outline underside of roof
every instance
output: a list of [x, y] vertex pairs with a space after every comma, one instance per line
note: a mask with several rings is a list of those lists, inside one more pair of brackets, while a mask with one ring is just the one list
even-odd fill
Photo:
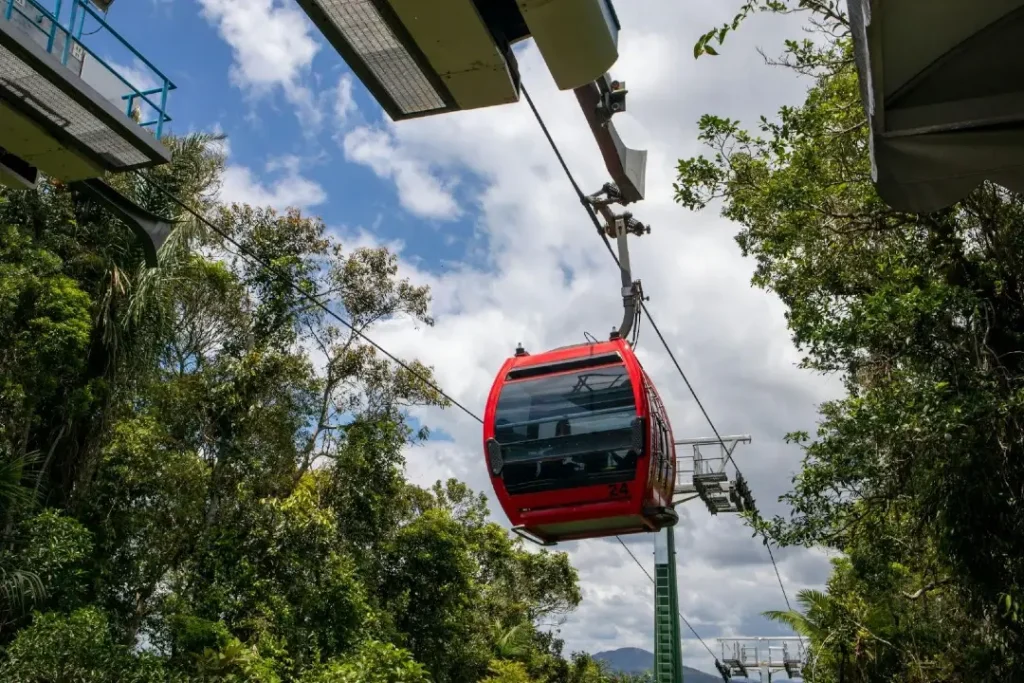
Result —
[[1024, 193], [1024, 29], [1024, 0], [847, 0], [863, 101], [871, 126], [872, 175], [880, 196], [895, 209], [929, 213], [957, 202], [986, 179]]

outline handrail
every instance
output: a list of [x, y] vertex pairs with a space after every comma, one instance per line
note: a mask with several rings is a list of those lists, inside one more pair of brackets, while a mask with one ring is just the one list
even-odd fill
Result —
[[63, 28], [60, 25], [58, 18], [61, 11], [61, 0], [56, 0], [55, 12], [52, 12], [34, 0], [27, 0], [47, 18], [51, 23], [49, 32], [43, 29], [37, 24], [37, 20], [31, 17], [24, 11], [17, 7], [14, 0], [7, 0], [7, 6], [5, 12], [5, 19], [10, 21], [14, 11], [17, 11], [20, 15], [24, 17], [40, 32], [48, 35], [47, 50], [49, 53], [52, 49], [58, 27]]
[[[17, 6], [15, 0], [2, 0], [5, 4], [4, 18], [10, 21], [15, 11], [47, 37], [46, 50], [52, 55], [58, 31], [63, 31], [66, 35], [60, 60], [63, 66], [68, 66], [73, 42], [111, 73], [131, 92], [121, 97], [126, 103], [126, 115], [132, 117], [132, 108], [137, 98], [141, 99], [154, 109], [156, 115], [154, 119], [137, 123], [144, 128], [155, 125], [155, 138], [161, 139], [164, 124], [173, 120], [166, 112], [168, 93], [178, 88], [170, 79], [114, 29], [106, 21], [86, 0], [73, 0], [68, 28], [59, 22], [63, 0], [55, 0], [55, 8], [52, 12], [36, 0], [21, 0], [29, 4], [50, 22], [49, 31], [39, 26], [38, 17], [33, 17]], [[163, 84], [158, 87], [141, 91], [81, 40], [86, 16], [91, 16], [107, 31], [153, 72]], [[160, 94], [159, 102], [154, 101], [150, 96]]]
[[[79, 7], [94, 18], [103, 27], [157, 75], [163, 83], [160, 89], [142, 92], [81, 41], [81, 35], [84, 28], [85, 13], [81, 15], [81, 20], [72, 39], [99, 63], [112, 73], [126, 86], [134, 92], [129, 93], [125, 112], [130, 118], [135, 97], [139, 97], [156, 111], [157, 118], [151, 121], [139, 122], [140, 126], [145, 127], [156, 124], [155, 137], [160, 140], [164, 123], [172, 120], [166, 113], [167, 96], [170, 90], [176, 89], [176, 85], [111, 26], [89, 5], [88, 0], [74, 0], [69, 25], [74, 29]], [[62, 61], [66, 66], [70, 47], [70, 38], [65, 44]], [[147, 95], [161, 93], [159, 106], [153, 102]]]
[[[91, 7], [87, 0], [75, 0], [75, 6], [73, 9], [71, 25], [73, 25], [73, 20], [75, 12], [75, 7], [79, 6], [86, 10], [90, 15], [98, 21], [115, 37], [137, 57], [151, 69], [161, 79], [169, 83], [172, 90], [175, 87], [168, 77], [166, 76], [114, 29], [110, 26], [96, 10]], [[84, 28], [84, 23], [80, 27], [75, 38], [80, 41], [81, 33]]]

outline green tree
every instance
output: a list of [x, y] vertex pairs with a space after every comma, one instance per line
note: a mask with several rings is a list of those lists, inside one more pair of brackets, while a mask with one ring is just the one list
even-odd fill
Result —
[[[133, 234], [87, 197], [44, 177], [37, 192], [0, 191], [0, 526], [0, 668], [9, 680], [349, 681], [478, 683], [494, 660], [506, 658], [540, 683], [567, 683], [570, 667], [551, 628], [581, 600], [575, 572], [563, 553], [531, 553], [487, 517], [486, 499], [454, 480], [422, 490], [405, 481], [403, 450], [429, 436], [406, 419], [410, 407], [447, 403], [430, 385], [431, 370], [414, 360], [395, 364], [359, 335], [385, 319], [429, 326], [429, 291], [400, 277], [397, 258], [384, 249], [346, 249], [317, 217], [216, 201], [224, 160], [211, 135], [167, 138], [173, 162], [142, 173], [108, 179], [144, 207], [178, 221], [155, 270], [147, 270]], [[214, 223], [211, 230], [144, 179], [148, 176], [166, 186]], [[256, 265], [220, 234], [225, 233], [273, 268]], [[313, 292], [346, 326], [298, 290]]]
[[423, 665], [415, 661], [408, 652], [389, 644], [371, 640], [364, 643], [351, 655], [339, 661], [334, 661], [321, 668], [312, 670], [299, 679], [299, 683], [431, 683]]
[[56, 683], [82, 682], [151, 683], [168, 680], [159, 659], [146, 654], [135, 655], [127, 648], [112, 641], [107, 626], [105, 614], [94, 608], [83, 608], [66, 616], [55, 613], [38, 615], [31, 626], [21, 631], [8, 648], [5, 661], [0, 666], [0, 677], [13, 683], [34, 683], [41, 681]]
[[872, 187], [868, 136], [846, 18], [835, 0], [751, 1], [742, 6], [735, 22], [702, 36], [695, 52], [711, 54], [743, 19], [759, 11], [805, 11], [816, 39], [788, 40], [778, 63], [808, 79], [809, 88], [802, 104], [782, 107], [775, 118], [762, 117], [753, 132], [732, 120], [706, 114], [700, 121], [700, 137], [712, 154], [680, 161], [675, 189], [678, 202], [696, 211], [720, 200], [723, 215], [738, 223], [740, 249], [757, 263], [753, 283], [778, 295], [788, 309], [787, 320], [795, 342], [805, 353], [803, 368], [841, 375], [847, 396], [823, 405], [816, 440], [801, 432], [789, 436], [805, 450], [804, 464], [784, 500], [792, 508], [789, 517], [751, 518], [755, 526], [782, 544], [821, 544], [847, 553], [849, 564], [836, 565], [828, 594], [860, 627], [833, 638], [830, 645], [852, 669], [817, 670], [817, 676], [847, 675], [846, 680], [964, 680], [1012, 677], [1023, 633], [1016, 611], [1024, 578], [1024, 520], [1019, 503], [1024, 484], [1022, 413], [1024, 277], [1020, 255], [1024, 237], [1022, 197], [987, 183], [953, 208], [925, 216], [893, 211], [878, 198]]
[[519, 662], [499, 659], [491, 662], [489, 669], [489, 675], [481, 680], [481, 683], [532, 683], [533, 681], [524, 665]]

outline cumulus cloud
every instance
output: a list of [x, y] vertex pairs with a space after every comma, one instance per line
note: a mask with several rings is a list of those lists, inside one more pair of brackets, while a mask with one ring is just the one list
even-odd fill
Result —
[[401, 205], [410, 212], [420, 217], [434, 219], [452, 219], [459, 216], [461, 210], [451, 192], [450, 183], [442, 180], [432, 173], [429, 160], [409, 153], [397, 144], [387, 130], [360, 126], [343, 136], [342, 146], [347, 160], [367, 166], [379, 177], [392, 180], [395, 184]]
[[216, 26], [221, 36], [233, 50], [234, 60], [230, 74], [234, 84], [256, 97], [265, 95], [277, 88], [281, 89], [288, 101], [296, 107], [301, 121], [316, 127], [322, 120], [318, 99], [311, 88], [303, 83], [302, 77], [308, 70], [320, 46], [313, 36], [310, 22], [296, 6], [276, 0], [199, 0], [204, 18]]
[[357, 106], [352, 93], [353, 83], [352, 75], [345, 71], [340, 77], [335, 90], [334, 112], [337, 125], [342, 127], [348, 124], [352, 115], [357, 111]]
[[260, 179], [250, 168], [239, 165], [227, 165], [223, 175], [220, 195], [221, 201], [242, 203], [258, 206], [268, 206], [282, 211], [288, 208], [297, 208], [303, 210], [322, 204], [326, 199], [326, 193], [321, 185], [301, 174], [301, 159], [294, 156], [286, 156], [269, 160], [265, 168], [266, 172], [277, 177], [269, 182]]

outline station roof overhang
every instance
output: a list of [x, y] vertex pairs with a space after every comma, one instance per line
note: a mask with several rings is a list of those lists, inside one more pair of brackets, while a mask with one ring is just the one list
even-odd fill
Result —
[[386, 112], [395, 121], [519, 101], [519, 81], [517, 64], [509, 44], [498, 45], [473, 3], [466, 0], [439, 0], [426, 12], [421, 0], [297, 0], [298, 4]]
[[513, 45], [532, 38], [559, 90], [571, 90], [599, 80], [617, 60], [620, 25], [611, 0], [434, 0], [428, 3], [423, 0], [297, 0], [298, 4], [386, 112], [395, 121], [518, 102], [522, 87]]
[[944, 209], [963, 198], [983, 181], [989, 180], [1016, 192], [1024, 192], [1024, 57], [1020, 56], [1024, 39], [1024, 0], [847, 0], [862, 98], [871, 129], [872, 177], [881, 198], [896, 209], [923, 213]]

